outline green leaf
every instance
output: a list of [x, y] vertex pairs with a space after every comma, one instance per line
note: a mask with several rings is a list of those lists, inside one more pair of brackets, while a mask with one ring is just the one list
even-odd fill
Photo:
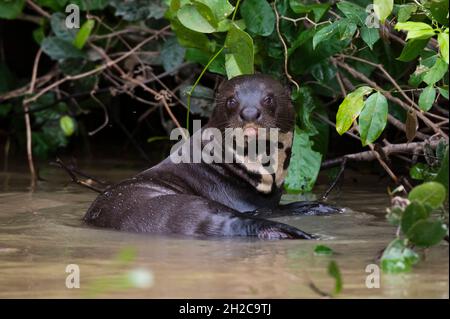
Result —
[[399, 226], [401, 221], [401, 218], [403, 214], [403, 209], [397, 206], [394, 206], [394, 207], [387, 209], [387, 213], [386, 217], [389, 223], [394, 226]]
[[89, 20], [85, 21], [80, 29], [77, 34], [74, 40], [73, 41], [73, 45], [77, 48], [81, 50], [84, 46], [88, 39], [95, 25], [95, 21], [93, 20]]
[[448, 19], [449, 5], [449, 1], [447, 0], [429, 0], [421, 2], [422, 3], [423, 3], [424, 8], [428, 9], [432, 16], [432, 18], [438, 22], [443, 25], [448, 25], [449, 20]]
[[447, 72], [448, 70], [448, 66], [445, 61], [440, 58], [438, 58], [433, 66], [426, 73], [423, 78], [423, 81], [429, 85], [432, 85], [442, 79]]
[[320, 153], [313, 150], [311, 141], [309, 136], [310, 135], [296, 127], [294, 134], [292, 149], [292, 154], [287, 176], [284, 185], [286, 190], [291, 193], [298, 193], [311, 191], [317, 178], [320, 168], [322, 156]]
[[406, 247], [403, 240], [395, 239], [388, 246], [384, 251], [381, 260], [381, 267], [384, 272], [389, 273], [394, 273], [409, 272], [414, 264], [416, 264], [419, 260], [419, 256], [411, 249]]
[[315, 49], [321, 42], [326, 41], [333, 37], [333, 36], [337, 35], [339, 36], [339, 40], [343, 41], [347, 39], [351, 39], [355, 32], [357, 28], [356, 24], [347, 19], [342, 19], [333, 23], [322, 28], [316, 32], [313, 38], [313, 49]]
[[[190, 103], [191, 101], [190, 112], [193, 114], [197, 114], [203, 117], [210, 117], [213, 111], [214, 107], [214, 90], [207, 87], [201, 85], [197, 85], [192, 93]], [[180, 91], [182, 100], [187, 106], [187, 99], [189, 92], [191, 92], [193, 85], [187, 85], [182, 87]]]
[[351, 126], [353, 122], [357, 119], [364, 106], [364, 96], [372, 92], [373, 89], [367, 86], [362, 86], [346, 96], [343, 101], [340, 105], [338, 111], [336, 115], [336, 128], [337, 132], [341, 135], [345, 133]]
[[369, 97], [365, 102], [364, 107], [359, 117], [360, 136], [361, 136], [362, 145], [365, 146], [375, 141], [380, 135], [383, 131], [385, 127], [387, 122], [388, 110], [388, 103], [384, 95], [379, 92], [377, 92], [369, 96]]
[[18, 17], [22, 12], [23, 8], [24, 8], [25, 0], [0, 0], [0, 18], [7, 19], [14, 19]]
[[205, 34], [198, 32], [192, 30], [187, 28], [180, 23], [178, 19], [176, 19], [171, 21], [171, 28], [175, 33], [180, 44], [185, 47], [197, 48], [205, 52], [214, 53], [216, 45], [215, 42], [209, 40]]
[[302, 131], [310, 133], [311, 135], [319, 133], [315, 127], [312, 122], [312, 112], [316, 109], [317, 105], [315, 101], [310, 88], [306, 86], [302, 86], [299, 90], [295, 90], [292, 95], [292, 100], [293, 100], [299, 122], [299, 127]]
[[333, 255], [334, 251], [330, 248], [328, 246], [322, 245], [316, 245], [314, 249], [314, 255], [321, 256], [328, 256]]
[[76, 35], [76, 29], [71, 29], [67, 28], [66, 23], [66, 15], [60, 12], [56, 12], [58, 13], [53, 13], [51, 17], [50, 22], [52, 30], [56, 37], [57, 37], [68, 42], [72, 42], [74, 39]]
[[408, 198], [411, 202], [416, 201], [422, 204], [426, 204], [432, 207], [432, 208], [436, 208], [440, 207], [443, 203], [446, 197], [446, 191], [445, 187], [441, 184], [437, 182], [427, 182], [413, 188], [409, 194]]
[[241, 10], [241, 14], [244, 19], [248, 30], [253, 33], [258, 35], [265, 36], [271, 35], [275, 27], [275, 14], [272, 8], [266, 0], [247, 0], [242, 3]]
[[448, 28], [445, 33], [439, 33], [438, 36], [439, 50], [442, 57], [444, 61], [448, 64], [449, 64], [449, 37]]
[[308, 13], [313, 12], [315, 22], [318, 22], [321, 18], [328, 10], [331, 4], [327, 3], [323, 3], [317, 4], [319, 3], [311, 4], [304, 4], [302, 0], [290, 0], [289, 3], [292, 10], [296, 13]]
[[34, 30], [32, 34], [33, 38], [37, 44], [41, 45], [42, 42], [45, 37], [45, 33], [44, 28], [42, 25]]
[[336, 4], [340, 11], [342, 11], [345, 16], [351, 21], [356, 24], [360, 26], [365, 26], [365, 21], [367, 17], [367, 13], [364, 8], [358, 5], [351, 2], [345, 1], [341, 1]]
[[66, 136], [70, 136], [75, 132], [76, 124], [75, 120], [71, 117], [66, 115], [60, 118], [60, 126], [62, 130]]
[[373, 1], [374, 9], [375, 13], [381, 23], [384, 23], [385, 19], [390, 15], [393, 9], [393, 5], [394, 1], [392, 0], [375, 0]]
[[424, 163], [417, 163], [411, 167], [409, 173], [411, 177], [412, 178], [418, 180], [429, 180], [432, 178], [436, 177], [436, 173], [434, 171], [431, 167]]
[[441, 95], [442, 96], [446, 99], [449, 100], [449, 93], [448, 89], [443, 88], [439, 87], [438, 88], [439, 92]]
[[340, 293], [343, 287], [343, 284], [341, 275], [340, 270], [336, 262], [331, 260], [328, 266], [328, 273], [331, 277], [335, 279], [335, 285], [333, 295], [336, 295]]
[[330, 38], [337, 32], [337, 26], [340, 20], [338, 21], [333, 23], [322, 28], [314, 34], [313, 41], [313, 48], [315, 49], [318, 44], [329, 39]]
[[413, 39], [427, 39], [435, 35], [435, 32], [431, 25], [421, 22], [415, 22], [410, 21], [406, 22], [399, 22], [395, 25], [395, 29], [404, 31], [408, 32], [406, 40]]
[[165, 41], [162, 47], [160, 55], [165, 72], [166, 71], [171, 71], [183, 63], [185, 55], [185, 48], [179, 45], [178, 41], [175, 37], [171, 37]]
[[423, 205], [417, 202], [411, 202], [406, 208], [403, 214], [401, 221], [401, 229], [404, 234], [406, 234], [413, 225], [420, 220], [424, 220], [428, 218], [429, 214]]
[[210, 8], [213, 13], [218, 21], [225, 19], [234, 11], [234, 7], [230, 4], [228, 0], [223, 0], [219, 1], [215, 0], [195, 0], [192, 2], [197, 2], [202, 3]]
[[74, 47], [71, 43], [56, 37], [46, 37], [42, 42], [41, 47], [44, 52], [54, 60], [58, 60], [70, 58], [84, 57], [84, 53]]
[[421, 110], [425, 111], [425, 112], [431, 109], [435, 100], [436, 96], [436, 89], [431, 85], [430, 85], [423, 90], [420, 95], [419, 98], [418, 104]]
[[254, 56], [253, 39], [244, 31], [243, 31], [234, 25], [230, 29], [225, 40], [226, 55], [225, 56], [225, 66], [228, 78], [229, 79], [242, 74], [254, 74]]
[[[212, 54], [203, 52], [205, 51], [194, 48], [187, 48], [185, 55], [186, 60], [189, 61], [204, 64], [202, 65], [207, 65], [211, 58]], [[225, 64], [225, 55], [223, 51], [216, 59], [211, 62], [208, 68], [209, 72], [217, 73], [222, 75], [226, 75]]]
[[417, 5], [410, 3], [412, 4], [409, 4], [399, 5], [399, 8], [397, 16], [398, 20], [398, 22], [406, 22], [411, 16], [411, 15], [417, 11]]
[[369, 28], [365, 26], [364, 26], [360, 28], [361, 33], [361, 37], [366, 44], [371, 48], [369, 49], [373, 49], [373, 45], [380, 39], [379, 30], [376, 28]]
[[197, 3], [196, 5], [189, 4], [185, 5], [178, 11], [177, 16], [180, 22], [187, 28], [197, 32], [206, 33], [211, 33], [215, 31], [218, 25], [218, 23], [213, 13], [209, 7], [201, 3]]
[[413, 39], [411, 40], [406, 42], [406, 43], [402, 51], [400, 56], [396, 59], [404, 62], [408, 62], [416, 58], [422, 51], [425, 47], [429, 41], [429, 39]]
[[446, 235], [448, 230], [446, 225], [442, 221], [438, 220], [433, 221], [431, 220], [420, 220], [411, 227], [406, 235], [408, 239], [418, 247], [429, 247], [434, 245], [439, 244]]

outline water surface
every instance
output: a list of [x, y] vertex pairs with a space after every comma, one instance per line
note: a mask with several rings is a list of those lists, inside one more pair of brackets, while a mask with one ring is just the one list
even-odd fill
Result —
[[[381, 274], [380, 288], [366, 288], [366, 266], [375, 263], [377, 255], [394, 237], [395, 229], [385, 221], [385, 209], [389, 203], [383, 183], [374, 178], [360, 179], [356, 184], [348, 177], [341, 189], [332, 196], [332, 201], [347, 209], [345, 213], [332, 216], [286, 217], [276, 219], [311, 233], [321, 234], [324, 243], [336, 251], [333, 257], [314, 256], [313, 251], [318, 242], [297, 240], [265, 241], [254, 239], [222, 239], [206, 240], [134, 234], [91, 228], [82, 224], [81, 219], [96, 194], [71, 183], [63, 172], [56, 168], [43, 166], [40, 175], [46, 180], [39, 182], [38, 190], [32, 194], [28, 189], [28, 176], [25, 169], [0, 173], [0, 298], [69, 298], [92, 297], [157, 298], [315, 298], [319, 295], [308, 286], [311, 282], [324, 291], [332, 291], [334, 281], [326, 274], [329, 261], [334, 259], [341, 269], [344, 285], [340, 298], [449, 298], [449, 253], [447, 244], [442, 244], [427, 251], [426, 260], [419, 263], [411, 273], [399, 275]], [[110, 163], [98, 163], [90, 166], [80, 166], [85, 170], [111, 181], [118, 181], [139, 171]], [[117, 285], [113, 278], [120, 278], [138, 269], [148, 286], [142, 288]], [[77, 264], [80, 269], [80, 289], [66, 289], [67, 264]], [[134, 250], [136, 255], [127, 262], [117, 258], [118, 253]], [[325, 188], [318, 186], [318, 193]]]

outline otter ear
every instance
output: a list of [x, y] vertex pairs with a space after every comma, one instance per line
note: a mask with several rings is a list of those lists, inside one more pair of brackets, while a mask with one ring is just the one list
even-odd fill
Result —
[[227, 82], [227, 80], [226, 79], [222, 79], [216, 89], [215, 94], [215, 99], [218, 99], [220, 95], [219, 95], [222, 91], [224, 87]]

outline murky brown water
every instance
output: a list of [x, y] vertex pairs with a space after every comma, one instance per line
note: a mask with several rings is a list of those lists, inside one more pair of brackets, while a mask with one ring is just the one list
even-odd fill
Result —
[[[325, 291], [331, 291], [334, 281], [326, 274], [329, 260], [335, 260], [341, 268], [344, 285], [340, 298], [449, 298], [449, 253], [447, 243], [429, 250], [425, 261], [421, 261], [411, 273], [400, 275], [381, 274], [381, 288], [366, 288], [366, 266], [375, 262], [376, 256], [394, 236], [395, 229], [386, 222], [384, 217], [388, 199], [383, 185], [375, 180], [348, 186], [348, 182], [332, 200], [348, 210], [342, 215], [315, 217], [293, 217], [276, 219], [298, 227], [306, 231], [323, 235], [325, 239], [321, 243], [333, 248], [338, 253], [331, 257], [314, 256], [313, 251], [318, 241], [264, 241], [249, 239], [204, 240], [131, 234], [90, 228], [83, 225], [80, 220], [96, 194], [72, 184], [67, 185], [67, 176], [57, 168], [44, 167], [40, 174], [48, 181], [40, 182], [38, 191], [34, 193], [27, 192], [28, 178], [25, 168], [21, 173], [0, 173], [0, 298], [28, 297], [35, 298], [123, 297], [162, 298], [312, 298], [319, 296], [307, 286], [310, 281]], [[149, 288], [125, 287], [110, 284], [112, 278], [126, 274], [135, 269], [144, 269], [140, 272], [153, 277], [153, 283]], [[80, 167], [96, 175], [114, 181], [134, 174], [138, 169], [125, 169], [112, 164], [98, 164], [94, 167]], [[66, 267], [69, 263], [79, 265], [81, 287], [77, 289], [66, 289]], [[120, 264], [116, 255], [132, 246], [136, 252], [136, 258], [129, 262]], [[93, 290], [100, 285], [104, 290]]]

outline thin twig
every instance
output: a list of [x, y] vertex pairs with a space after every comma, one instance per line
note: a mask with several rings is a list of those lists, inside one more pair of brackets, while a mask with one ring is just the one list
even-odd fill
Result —
[[96, 68], [86, 72], [75, 75], [68, 75], [43, 89], [38, 93], [28, 99], [25, 100], [26, 103], [30, 103], [35, 101], [41, 96], [47, 92], [67, 81], [74, 80], [78, 80], [82, 78], [90, 76], [102, 71], [120, 62], [130, 56], [134, 54], [134, 52], [138, 50], [146, 44], [159, 36], [159, 33], [162, 32], [170, 28], [170, 24], [160, 30], [160, 32], [156, 33], [150, 37], [146, 39], [137, 45], [131, 50], [127, 52], [127, 53], [116, 59], [106, 63]]
[[[27, 103], [23, 103], [24, 112], [25, 112], [24, 116], [26, 128], [27, 153], [28, 163], [30, 172], [31, 184], [31, 190], [33, 191], [36, 186], [37, 177], [33, 159], [32, 146], [32, 135], [30, 115], [28, 112], [29, 108]], [[36, 54], [33, 66], [32, 72], [32, 76], [28, 93], [31, 94], [33, 93], [35, 87], [39, 63], [42, 52], [41, 47]]]
[[284, 52], [284, 68], [285, 74], [289, 81], [295, 85], [298, 91], [300, 88], [299, 84], [293, 79], [288, 70], [288, 49], [280, 31], [280, 16], [277, 9], [276, 5], [277, 1], [275, 0], [273, 4], [274, 11], [276, 16], [276, 30], [279, 38], [283, 46]]
[[51, 15], [46, 11], [40, 7], [32, 1], [30, 0], [26, 0], [27, 4], [35, 11], [46, 18], [49, 19], [51, 18]]

